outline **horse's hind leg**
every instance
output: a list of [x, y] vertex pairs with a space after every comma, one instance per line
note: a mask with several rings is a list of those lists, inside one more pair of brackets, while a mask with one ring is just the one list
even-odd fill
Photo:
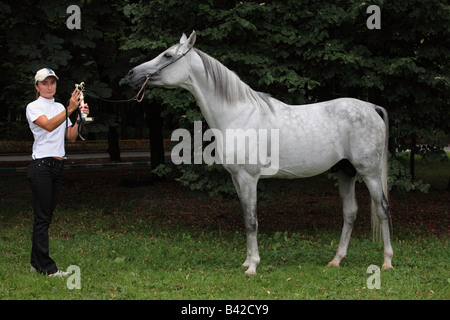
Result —
[[339, 192], [343, 202], [343, 209], [344, 223], [340, 240], [338, 248], [336, 254], [334, 258], [327, 266], [339, 267], [340, 262], [346, 255], [349, 242], [352, 231], [357, 214], [357, 205], [355, 195], [355, 186], [356, 176], [350, 176], [339, 170], [338, 175]]
[[369, 190], [371, 197], [376, 209], [378, 220], [381, 226], [381, 233], [384, 244], [384, 262], [382, 266], [382, 270], [389, 269], [393, 269], [392, 264], [393, 250], [391, 246], [390, 234], [389, 227], [389, 207], [388, 202], [383, 192], [381, 179], [368, 177], [363, 177], [366, 184]]

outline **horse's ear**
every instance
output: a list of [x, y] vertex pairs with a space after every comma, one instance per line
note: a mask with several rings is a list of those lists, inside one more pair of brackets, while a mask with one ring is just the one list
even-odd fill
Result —
[[181, 38], [180, 39], [180, 44], [182, 44], [186, 42], [188, 40], [186, 35], [184, 34], [186, 33], [183, 33]]
[[193, 47], [196, 40], [196, 33], [197, 32], [193, 31], [187, 40], [187, 44], [188, 48], [192, 48]]

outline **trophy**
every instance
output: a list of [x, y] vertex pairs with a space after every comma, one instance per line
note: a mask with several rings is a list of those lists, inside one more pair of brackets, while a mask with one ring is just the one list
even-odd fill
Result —
[[[84, 104], [84, 98], [83, 91], [85, 90], [85, 86], [84, 82], [79, 83], [81, 84], [75, 84], [76, 89], [80, 90], [81, 94], [80, 100], [80, 104], [83, 108]], [[83, 121], [83, 122], [88, 123], [93, 121], [95, 119], [92, 117], [87, 117], [87, 115], [83, 113], [82, 109], [80, 109], [81, 117]]]

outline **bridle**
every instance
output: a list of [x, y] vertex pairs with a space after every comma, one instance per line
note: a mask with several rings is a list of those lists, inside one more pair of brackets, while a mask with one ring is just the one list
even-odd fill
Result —
[[[141, 102], [143, 100], [145, 91], [145, 87], [147, 83], [152, 76], [161, 72], [162, 70], [178, 61], [180, 59], [184, 57], [189, 53], [192, 48], [191, 46], [186, 52], [182, 52], [182, 54], [175, 59], [169, 61], [165, 64], [152, 73], [145, 76], [146, 79], [140, 89], [136, 96], [134, 98], [137, 102]], [[179, 51], [178, 47], [175, 51]], [[140, 93], [141, 95], [140, 99], [139, 97]]]

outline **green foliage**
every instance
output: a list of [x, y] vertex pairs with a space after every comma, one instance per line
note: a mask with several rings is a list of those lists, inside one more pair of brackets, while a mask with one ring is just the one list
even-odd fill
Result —
[[[182, 32], [188, 33], [195, 29], [198, 35], [197, 47], [219, 60], [232, 70], [239, 70], [238, 75], [256, 90], [266, 92], [283, 101], [296, 104], [307, 103], [348, 96], [370, 101], [387, 108], [391, 119], [391, 136], [396, 143], [390, 150], [404, 151], [413, 148], [419, 143], [421, 155], [441, 154], [449, 138], [450, 122], [448, 107], [450, 103], [449, 55], [450, 23], [449, 6], [441, 1], [415, 1], [373, 2], [381, 7], [382, 30], [370, 30], [366, 28], [367, 4], [357, 1], [331, 3], [319, 1], [305, 2], [291, 1], [263, 3], [252, 1], [233, 2], [209, 1], [200, 3], [172, 0], [164, 7], [160, 1], [131, 4], [125, 8], [125, 14], [131, 18], [134, 24], [132, 33], [125, 46], [144, 49], [153, 56], [177, 41]], [[180, 121], [177, 127], [186, 127], [186, 121], [200, 120], [192, 111], [197, 107], [184, 93], [176, 102], [167, 100], [167, 93], [158, 92], [167, 103], [166, 113], [175, 114]], [[418, 181], [411, 182], [402, 163], [394, 162], [392, 184], [403, 190], [426, 190]], [[211, 173], [207, 167], [202, 167], [205, 177]], [[201, 175], [202, 171], [190, 169], [189, 181], [194, 171]], [[196, 187], [208, 184], [193, 182]]]
[[[27, 127], [24, 110], [27, 104], [35, 98], [34, 75], [39, 68], [48, 67], [54, 69], [59, 77], [56, 100], [64, 104], [68, 101], [76, 83], [85, 82], [88, 92], [100, 97], [121, 99], [132, 96], [133, 90], [127, 86], [119, 89], [119, 82], [129, 69], [129, 56], [118, 49], [122, 34], [128, 30], [122, 12], [122, 5], [127, 1], [117, 2], [113, 5], [107, 1], [85, 1], [77, 3], [81, 11], [81, 29], [69, 30], [66, 25], [66, 21], [69, 16], [66, 12], [68, 6], [66, 2], [56, 1], [36, 2], [27, 0], [14, 4], [0, 3], [3, 17], [2, 21], [0, 41], [2, 49], [0, 54], [3, 72], [0, 81], [2, 88], [0, 99], [2, 106], [0, 113], [1, 123], [6, 118], [12, 131], [15, 124]], [[113, 106], [104, 106], [101, 101], [88, 96], [86, 98], [94, 117], [105, 124], [106, 120], [102, 118], [103, 108], [108, 114]], [[14, 135], [2, 136], [0, 140], [15, 139]], [[28, 138], [27, 134], [18, 139]], [[111, 123], [106, 123], [106, 130]], [[99, 125], [94, 131], [99, 130]]]
[[[46, 66], [53, 68], [64, 80], [60, 81], [57, 100], [66, 101], [76, 82], [84, 81], [91, 91], [105, 98], [125, 99], [134, 95], [135, 91], [126, 84], [126, 72], [133, 66], [149, 60], [171, 45], [178, 42], [181, 34], [196, 30], [198, 35], [196, 46], [238, 73], [242, 80], [258, 91], [266, 92], [287, 103], [296, 104], [316, 102], [345, 96], [358, 98], [386, 107], [390, 117], [391, 151], [413, 150], [426, 157], [435, 154], [441, 154], [450, 137], [450, 6], [443, 0], [426, 0], [372, 1], [381, 8], [381, 30], [369, 30], [366, 26], [368, 3], [354, 0], [344, 2], [304, 1], [291, 0], [270, 2], [209, 0], [205, 1], [162, 0], [148, 1], [83, 1], [79, 3], [82, 14], [82, 30], [70, 30], [66, 28], [67, 4], [56, 0], [37, 3], [27, 0], [13, 5], [0, 1], [2, 23], [0, 36], [2, 69], [0, 122], [26, 124], [23, 107], [35, 97], [31, 79], [37, 69]], [[147, 91], [147, 99], [164, 106], [165, 133], [181, 127], [189, 128], [191, 123], [202, 118], [191, 94], [185, 91], [155, 88]], [[99, 120], [104, 113], [117, 113], [122, 135], [126, 136], [130, 126], [142, 126], [148, 114], [142, 107], [105, 104], [99, 101], [91, 101], [92, 112]]]
[[211, 196], [219, 194], [231, 196], [236, 196], [236, 191], [229, 174], [223, 167], [223, 165], [213, 164], [211, 165], [196, 166], [188, 165], [182, 165], [177, 169], [182, 173], [180, 177], [176, 178], [182, 185], [187, 186], [194, 191], [199, 191], [203, 194], [207, 194]]
[[181, 185], [189, 187], [193, 191], [199, 192], [202, 194], [206, 194], [210, 196], [219, 195], [223, 195], [229, 197], [236, 197], [236, 191], [229, 174], [223, 167], [224, 166], [216, 164], [208, 165], [186, 165], [184, 164], [174, 167], [162, 164], [152, 171], [160, 177], [170, 174], [175, 174], [175, 180], [180, 182]]
[[389, 190], [394, 188], [398, 191], [403, 192], [415, 191], [414, 190], [426, 193], [429, 191], [430, 185], [429, 183], [424, 183], [421, 179], [413, 180], [410, 175], [406, 167], [404, 159], [397, 157], [391, 157], [389, 161], [389, 175], [388, 180]]

